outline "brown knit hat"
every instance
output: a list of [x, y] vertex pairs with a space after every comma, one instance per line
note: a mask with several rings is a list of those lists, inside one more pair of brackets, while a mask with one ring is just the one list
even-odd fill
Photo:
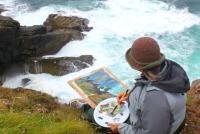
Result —
[[132, 47], [127, 50], [126, 55], [126, 59], [130, 66], [135, 69], [140, 71], [143, 70], [149, 69], [160, 65], [165, 59], [165, 57], [161, 52], [160, 54], [160, 49], [158, 43], [153, 39], [149, 37], [142, 37], [137, 39], [136, 39], [133, 44]]

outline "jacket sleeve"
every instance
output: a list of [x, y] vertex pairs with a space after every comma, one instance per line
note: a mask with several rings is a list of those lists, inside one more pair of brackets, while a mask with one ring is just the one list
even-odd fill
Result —
[[118, 129], [120, 134], [167, 134], [169, 133], [170, 125], [170, 114], [171, 116], [169, 105], [166, 97], [162, 91], [154, 90], [147, 92], [144, 102], [144, 106], [143, 111], [141, 114], [141, 117], [139, 117], [141, 120], [142, 127], [141, 128], [137, 128], [130, 124], [123, 123], [121, 124], [120, 125]]

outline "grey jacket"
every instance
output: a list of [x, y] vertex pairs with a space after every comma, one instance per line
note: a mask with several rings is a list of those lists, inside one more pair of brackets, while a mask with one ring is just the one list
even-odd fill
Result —
[[128, 103], [129, 105], [130, 115], [128, 123], [124, 123], [120, 124], [119, 129], [119, 134], [173, 134], [184, 120], [186, 111], [186, 93], [190, 87], [189, 80], [184, 70], [176, 63], [167, 59], [163, 64], [161, 72], [159, 73], [160, 77], [160, 81], [149, 81], [146, 79], [141, 77], [141, 78], [136, 80], [135, 86], [129, 93]]

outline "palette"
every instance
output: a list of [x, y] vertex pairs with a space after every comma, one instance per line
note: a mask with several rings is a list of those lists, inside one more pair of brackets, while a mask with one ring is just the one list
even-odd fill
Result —
[[113, 101], [111, 102], [109, 102], [105, 104], [100, 105], [100, 108], [99, 113], [104, 113], [108, 115], [109, 116], [113, 116], [113, 117], [117, 115], [117, 114], [121, 114], [123, 117], [123, 111], [121, 106], [116, 106], [118, 107], [114, 110], [113, 114], [112, 112], [115, 107], [117, 104], [117, 102]]
[[94, 118], [97, 124], [99, 124], [99, 125], [104, 127], [108, 127], [108, 123], [122, 123], [126, 121], [129, 115], [129, 111], [127, 102], [125, 102], [125, 104], [121, 106], [117, 106], [117, 107], [113, 114], [111, 114], [111, 113], [116, 105], [117, 103], [117, 101], [116, 96], [115, 98], [111, 98], [104, 100], [97, 105], [94, 111]]

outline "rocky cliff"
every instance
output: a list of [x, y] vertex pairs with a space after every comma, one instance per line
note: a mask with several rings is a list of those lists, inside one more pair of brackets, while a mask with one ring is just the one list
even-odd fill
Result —
[[187, 101], [187, 107], [186, 122], [185, 126], [182, 132], [184, 134], [199, 134], [200, 130], [200, 80], [196, 80], [192, 82], [192, 85], [190, 90], [188, 94]]
[[[90, 31], [92, 28], [88, 26], [89, 21], [86, 19], [73, 16], [68, 17], [66, 16], [61, 16], [54, 14], [50, 14], [47, 19], [42, 25], [28, 26], [21, 26], [19, 22], [9, 17], [0, 15], [0, 59], [1, 73], [12, 63], [30, 61], [29, 59], [33, 59], [33, 57], [40, 57], [44, 55], [54, 54], [57, 52], [65, 45], [69, 42], [75, 40], [80, 40], [84, 38], [84, 34], [81, 32]], [[89, 61], [88, 65], [92, 63], [90, 56], [88, 61]], [[58, 59], [55, 60], [58, 62]]]

